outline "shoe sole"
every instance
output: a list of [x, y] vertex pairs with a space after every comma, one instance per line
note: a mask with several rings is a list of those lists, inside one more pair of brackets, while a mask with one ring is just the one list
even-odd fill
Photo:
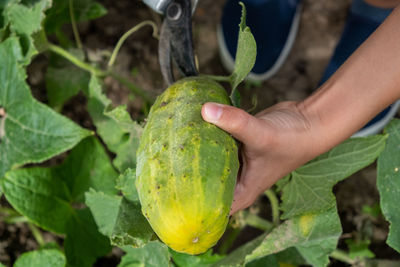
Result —
[[[290, 52], [293, 46], [298, 30], [299, 26], [302, 7], [302, 2], [297, 7], [289, 33], [287, 40], [278, 58], [272, 67], [266, 72], [261, 74], [257, 74], [252, 72], [246, 77], [246, 80], [255, 81], [264, 81], [270, 78], [277, 73], [282, 66]], [[221, 24], [217, 25], [217, 37], [220, 57], [223, 65], [229, 72], [233, 72], [235, 63], [226, 46]]]
[[391, 108], [387, 114], [380, 120], [372, 125], [366, 128], [362, 129], [351, 136], [353, 137], [364, 137], [376, 134], [382, 131], [384, 128], [396, 114], [400, 106], [400, 100], [399, 100], [392, 104]]

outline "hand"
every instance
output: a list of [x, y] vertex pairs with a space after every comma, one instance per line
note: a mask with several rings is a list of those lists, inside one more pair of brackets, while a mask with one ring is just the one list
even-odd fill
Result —
[[241, 172], [238, 176], [231, 213], [232, 214], [251, 205], [261, 193], [273, 185], [276, 181], [319, 154], [319, 149], [312, 146], [313, 142], [313, 126], [311, 122], [304, 114], [301, 110], [301, 105], [295, 102], [282, 102], [253, 116], [240, 109], [230, 106], [213, 103], [207, 103], [203, 105], [202, 110], [203, 119], [208, 122], [212, 123], [231, 134], [242, 143], [240, 154], [242, 162]]

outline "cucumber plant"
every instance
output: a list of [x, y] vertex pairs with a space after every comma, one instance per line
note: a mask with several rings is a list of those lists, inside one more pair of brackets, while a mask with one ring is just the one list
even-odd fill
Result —
[[[142, 122], [137, 118], [132, 119], [125, 106], [114, 106], [104, 92], [104, 78], [112, 77], [143, 99], [145, 106], [153, 103], [153, 98], [146, 92], [112, 69], [118, 51], [126, 38], [142, 26], [149, 25], [155, 28], [154, 22], [144, 22], [123, 35], [103, 68], [88, 60], [78, 30], [78, 23], [98, 18], [106, 14], [106, 8], [93, 0], [6, 0], [0, 2], [0, 193], [9, 204], [0, 207], [1, 217], [5, 223], [26, 223], [38, 244], [38, 250], [24, 253], [14, 262], [12, 266], [91, 266], [100, 258], [110, 253], [113, 247], [120, 247], [125, 253], [117, 266], [145, 265], [145, 266], [277, 266], [281, 264], [327, 266], [331, 257], [352, 264], [360, 263], [369, 264], [371, 255], [365, 252], [369, 242], [361, 243], [365, 253], [350, 253], [336, 249], [342, 230], [332, 189], [335, 184], [374, 162], [378, 158], [377, 186], [381, 196], [380, 205], [383, 214], [390, 224], [387, 244], [400, 252], [400, 219], [396, 204], [400, 198], [400, 163], [399, 159], [400, 133], [400, 121], [395, 119], [388, 126], [383, 134], [364, 138], [352, 138], [294, 171], [265, 193], [272, 210], [272, 222], [250, 210], [237, 213], [229, 224], [228, 234], [220, 243], [218, 249], [212, 248], [197, 256], [175, 251], [159, 240], [153, 229], [158, 222], [150, 224], [143, 213], [139, 194], [135, 187], [137, 166], [140, 161], [136, 156], [143, 130]], [[246, 23], [244, 11], [239, 29], [239, 41], [235, 70], [230, 77], [209, 76], [205, 79], [231, 82], [231, 101], [235, 106], [240, 106], [240, 95], [237, 87], [254, 65], [256, 44]], [[50, 55], [45, 76], [48, 104], [41, 103], [33, 97], [27, 81], [27, 68], [38, 54]], [[96, 129], [87, 129], [60, 113], [64, 103], [80, 91], [87, 99], [86, 109]], [[237, 235], [247, 226], [261, 230], [263, 234], [231, 251], [231, 246]], [[50, 232], [64, 242], [49, 243], [42, 236], [44, 231]], [[39, 164], [67, 152], [61, 163]], [[65, 23], [71, 23], [74, 42], [63, 32]], [[202, 188], [192, 188], [196, 192]], [[161, 239], [165, 240], [155, 228]]]

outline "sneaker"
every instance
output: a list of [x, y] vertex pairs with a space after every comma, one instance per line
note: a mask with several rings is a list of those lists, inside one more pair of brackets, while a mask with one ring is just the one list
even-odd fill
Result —
[[[250, 28], [257, 44], [257, 56], [255, 64], [247, 79], [257, 81], [262, 81], [266, 80], [275, 74], [282, 65], [289, 53], [293, 45], [298, 29], [300, 19], [301, 5], [301, 0], [242, 0], [246, 7], [247, 13], [246, 23]], [[234, 60], [236, 53], [238, 34], [241, 15], [241, 7], [238, 0], [228, 0], [223, 10], [222, 21], [217, 30], [218, 43], [222, 62], [225, 68], [231, 72], [234, 68]]]
[[[372, 6], [362, 0], [354, 0], [351, 7], [343, 33], [320, 83], [321, 84], [325, 82], [345, 61], [378, 27], [391, 12], [393, 9], [384, 9]], [[353, 135], [355, 137], [367, 136], [375, 134], [381, 131], [385, 126], [395, 115], [400, 105], [400, 101], [398, 101], [389, 106], [363, 127], [363, 128]]]

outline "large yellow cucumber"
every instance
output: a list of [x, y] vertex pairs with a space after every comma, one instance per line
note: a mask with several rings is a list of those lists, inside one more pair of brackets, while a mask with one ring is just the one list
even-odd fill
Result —
[[170, 86], [163, 94], [159, 96], [152, 107], [142, 136], [137, 154], [137, 178], [136, 182], [143, 213], [160, 239], [171, 248], [177, 251], [192, 254], [197, 254], [205, 252], [217, 242], [225, 231], [233, 198], [234, 189], [239, 166], [238, 157], [238, 150], [235, 140], [227, 133], [215, 126], [204, 121], [201, 116], [201, 107], [206, 102], [217, 102], [230, 105], [230, 101], [224, 89], [217, 83], [209, 79], [200, 77], [192, 77], [183, 79]]

